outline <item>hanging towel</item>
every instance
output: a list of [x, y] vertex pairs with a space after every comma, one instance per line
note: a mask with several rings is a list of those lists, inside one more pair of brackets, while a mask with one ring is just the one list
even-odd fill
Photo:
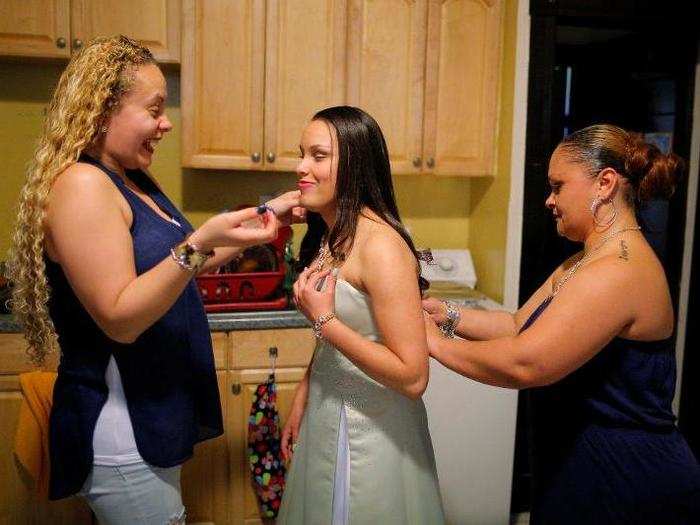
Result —
[[259, 502], [261, 517], [265, 519], [276, 518], [280, 506], [285, 480], [285, 467], [280, 455], [281, 446], [279, 424], [279, 416], [276, 406], [276, 391], [275, 374], [271, 373], [267, 381], [258, 385], [251, 408], [248, 426], [248, 451], [253, 487]]
[[49, 417], [51, 409], [54, 384], [58, 375], [53, 372], [35, 371], [27, 373], [20, 374], [19, 378], [23, 399], [20, 407], [19, 418], [15, 438], [14, 451], [18, 468], [32, 480], [36, 491], [40, 498], [46, 499], [48, 495], [49, 473], [50, 468], [48, 443], [49, 433]]

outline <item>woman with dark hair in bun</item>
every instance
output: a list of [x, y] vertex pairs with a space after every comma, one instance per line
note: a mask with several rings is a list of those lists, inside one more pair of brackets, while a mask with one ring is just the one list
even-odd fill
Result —
[[[531, 524], [655, 524], [700, 523], [700, 467], [674, 422], [671, 406], [676, 377], [673, 337], [674, 313], [663, 267], [641, 232], [634, 213], [640, 200], [670, 196], [683, 166], [680, 157], [662, 154], [656, 147], [637, 140], [622, 129], [609, 125], [595, 125], [573, 133], [560, 143], [551, 157], [548, 176], [551, 192], [545, 204], [553, 213], [559, 234], [583, 244], [583, 250], [562, 263], [517, 313], [462, 310], [431, 298], [423, 301], [430, 353], [435, 359], [462, 375], [483, 383], [510, 388], [530, 388], [535, 404], [533, 446], [534, 497]], [[466, 340], [445, 338], [442, 332], [456, 333]]]

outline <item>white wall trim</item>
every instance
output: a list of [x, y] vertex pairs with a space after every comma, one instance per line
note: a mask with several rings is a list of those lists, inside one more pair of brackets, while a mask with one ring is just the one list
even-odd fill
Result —
[[528, 86], [530, 42], [530, 27], [529, 0], [520, 0], [518, 4], [516, 38], [516, 43], [512, 134], [510, 184], [507, 227], [506, 252], [506, 264], [503, 302], [506, 309], [514, 312], [518, 307], [519, 286], [522, 245], [523, 207], [524, 190]]
[[673, 411], [678, 415], [686, 336], [691, 269], [696, 216], [696, 209], [698, 198], [698, 179], [700, 172], [700, 41], [698, 47], [698, 61], [695, 68], [695, 77], [690, 155], [688, 169], [688, 183], [686, 207], [686, 219], [684, 237], [684, 245], [678, 309], [676, 348], [677, 371], [676, 392], [673, 404]]

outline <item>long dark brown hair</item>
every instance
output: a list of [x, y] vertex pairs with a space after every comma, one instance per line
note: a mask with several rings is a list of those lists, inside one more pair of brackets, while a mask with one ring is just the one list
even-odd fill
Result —
[[318, 213], [311, 212], [307, 214], [308, 230], [301, 244], [300, 255], [300, 266], [308, 266], [317, 253], [323, 238], [327, 235], [330, 252], [335, 259], [342, 261], [352, 248], [359, 216], [365, 207], [372, 211], [393, 228], [404, 240], [416, 258], [419, 286], [422, 291], [428, 288], [428, 282], [420, 276], [419, 254], [410, 236], [401, 222], [393, 188], [388, 151], [383, 134], [376, 121], [361, 109], [349, 106], [337, 106], [324, 109], [315, 114], [312, 120], [322, 120], [337, 131], [338, 165], [335, 192], [337, 204], [337, 214], [334, 226], [327, 232], [327, 226]]

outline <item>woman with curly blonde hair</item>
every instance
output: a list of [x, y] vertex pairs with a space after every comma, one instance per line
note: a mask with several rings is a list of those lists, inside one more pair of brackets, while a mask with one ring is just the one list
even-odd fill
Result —
[[[271, 206], [215, 215], [195, 231], [147, 172], [157, 144], [172, 127], [165, 113], [166, 81], [148, 49], [124, 36], [96, 39], [74, 56], [63, 73], [48, 108], [45, 125], [20, 198], [18, 220], [9, 267], [14, 286], [13, 310], [23, 325], [31, 358], [40, 365], [46, 354], [60, 348], [61, 356], [50, 419], [50, 498], [57, 499], [78, 493], [85, 497], [102, 524], [184, 523], [184, 510], [180, 493], [180, 465], [192, 456], [194, 443], [222, 434], [222, 420], [208, 323], [192, 276], [223, 264], [248, 246], [273, 240], [279, 221], [270, 208], [285, 216], [298, 201], [298, 191], [279, 197]], [[260, 228], [241, 228], [242, 221], [260, 220]]]

